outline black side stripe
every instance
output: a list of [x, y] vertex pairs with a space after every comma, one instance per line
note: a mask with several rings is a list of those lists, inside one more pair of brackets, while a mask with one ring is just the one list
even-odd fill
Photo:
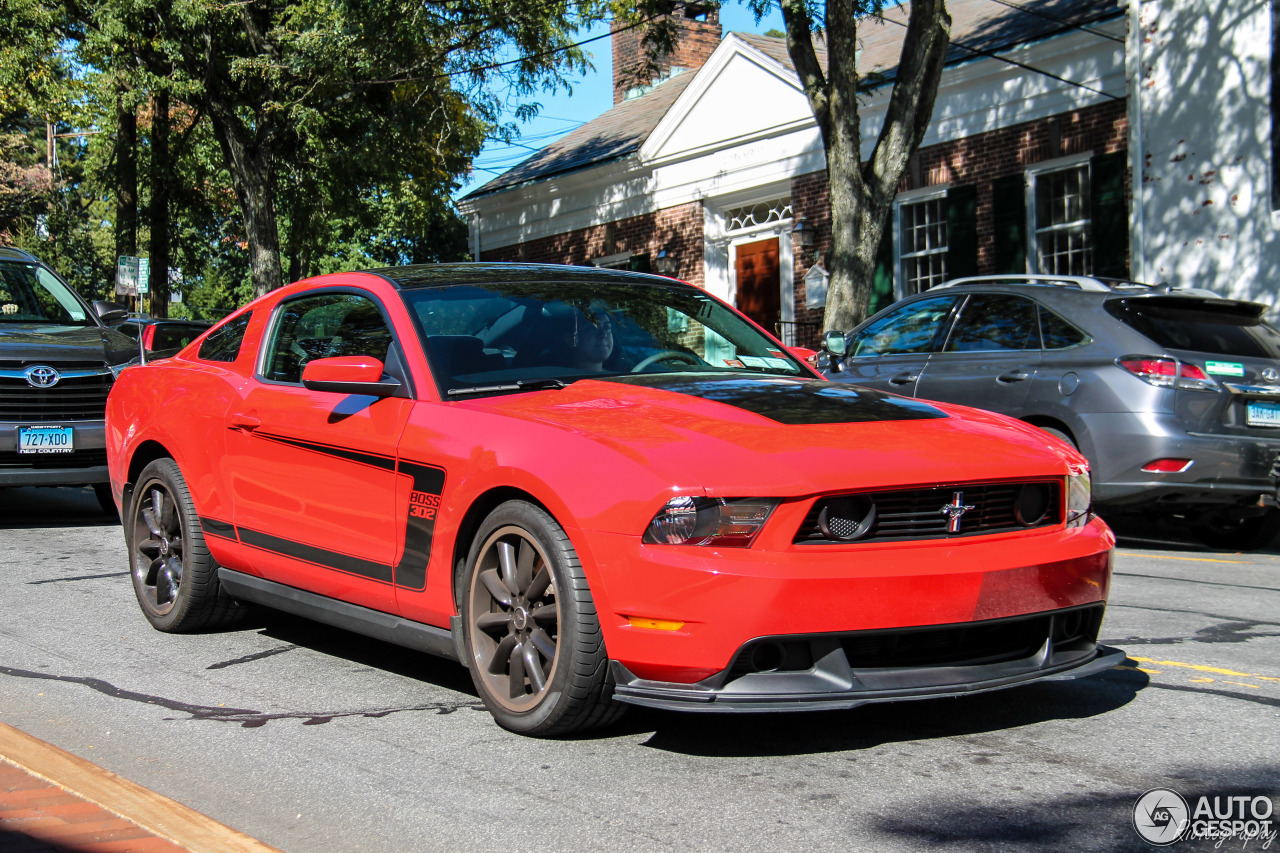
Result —
[[410, 503], [405, 508], [404, 537], [401, 560], [393, 567], [235, 526], [229, 523], [201, 518], [201, 524], [207, 533], [233, 540], [237, 538], [245, 544], [329, 568], [362, 576], [411, 590], [425, 589], [427, 568], [434, 536], [435, 519], [444, 487], [445, 471], [441, 467], [405, 460], [397, 461], [395, 457], [258, 431], [251, 435], [272, 442], [374, 468], [409, 475], [412, 480]]
[[246, 545], [280, 554], [319, 566], [372, 579], [384, 583], [392, 583], [392, 567], [386, 565], [297, 542], [241, 527], [238, 531], [242, 542]]
[[235, 541], [237, 538], [235, 527], [232, 523], [206, 517], [199, 517], [199, 521], [202, 529], [206, 536], [213, 536], [230, 540]]

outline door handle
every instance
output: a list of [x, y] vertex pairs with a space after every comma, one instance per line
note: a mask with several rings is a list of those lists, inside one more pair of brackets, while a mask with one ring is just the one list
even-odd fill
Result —
[[906, 372], [895, 375], [888, 380], [890, 384], [897, 385], [905, 385], [916, 381], [919, 377], [919, 373]]
[[262, 424], [260, 419], [254, 415], [237, 413], [230, 416], [230, 429], [245, 432], [251, 432]]
[[1031, 373], [1019, 369], [1002, 374], [997, 377], [998, 382], [1007, 384], [1025, 380], [1031, 377]]

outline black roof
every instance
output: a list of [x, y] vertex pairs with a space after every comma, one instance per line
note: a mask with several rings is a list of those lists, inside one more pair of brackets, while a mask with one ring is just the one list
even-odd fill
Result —
[[503, 281], [518, 282], [569, 282], [626, 283], [630, 285], [691, 286], [674, 279], [644, 273], [595, 267], [577, 267], [568, 265], [488, 262], [484, 263], [452, 263], [413, 265], [375, 269], [364, 271], [383, 277], [402, 289], [456, 285], [486, 284]]

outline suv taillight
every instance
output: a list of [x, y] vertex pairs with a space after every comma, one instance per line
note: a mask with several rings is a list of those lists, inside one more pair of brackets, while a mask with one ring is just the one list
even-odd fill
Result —
[[1217, 384], [1198, 366], [1167, 357], [1133, 355], [1117, 359], [1116, 363], [1147, 383], [1160, 387], [1173, 387], [1186, 390], [1217, 391]]

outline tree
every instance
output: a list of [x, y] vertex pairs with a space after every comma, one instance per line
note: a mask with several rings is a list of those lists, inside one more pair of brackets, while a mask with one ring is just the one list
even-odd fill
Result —
[[[822, 137], [827, 162], [832, 227], [825, 330], [847, 330], [865, 318], [871, 298], [876, 256], [899, 184], [929, 125], [950, 41], [951, 20], [943, 0], [915, 0], [911, 3], [898, 65], [895, 71], [884, 121], [869, 159], [861, 160], [862, 135], [859, 99], [868, 87], [882, 83], [881, 75], [863, 75], [856, 66], [859, 24], [876, 20], [891, 3], [881, 0], [746, 0], [758, 19], [777, 4], [781, 9], [786, 29], [787, 48]], [[671, 29], [662, 17], [675, 5], [669, 0], [649, 0], [618, 10], [629, 20], [652, 20], [645, 38], [651, 59], [671, 49]], [[825, 47], [826, 67], [819, 61], [818, 41]]]
[[[137, 56], [150, 73], [171, 78], [174, 95], [206, 116], [220, 145], [244, 223], [256, 295], [282, 284], [280, 214], [275, 198], [281, 179], [299, 195], [288, 199], [285, 213], [296, 230], [289, 250], [303, 243], [316, 223], [316, 205], [335, 184], [312, 180], [311, 167], [337, 151], [350, 171], [385, 162], [404, 163], [400, 148], [412, 149], [418, 158], [409, 177], [436, 192], [463, 169], [497, 112], [497, 100], [487, 85], [498, 76], [518, 93], [530, 93], [539, 85], [556, 85], [565, 70], [582, 66], [585, 57], [571, 42], [574, 20], [593, 13], [597, 0], [558, 0], [536, 4], [480, 0], [438, 0], [353, 4], [330, 0], [298, 0], [286, 3], [226, 3], [202, 0], [179, 4], [151, 0], [148, 20], [158, 34], [155, 49]], [[147, 3], [109, 2], [96, 13], [134, 14]], [[372, 162], [354, 159], [353, 151], [368, 151], [378, 141]], [[371, 136], [377, 129], [409, 131], [412, 135]], [[507, 47], [520, 56], [514, 63], [499, 62]]]

